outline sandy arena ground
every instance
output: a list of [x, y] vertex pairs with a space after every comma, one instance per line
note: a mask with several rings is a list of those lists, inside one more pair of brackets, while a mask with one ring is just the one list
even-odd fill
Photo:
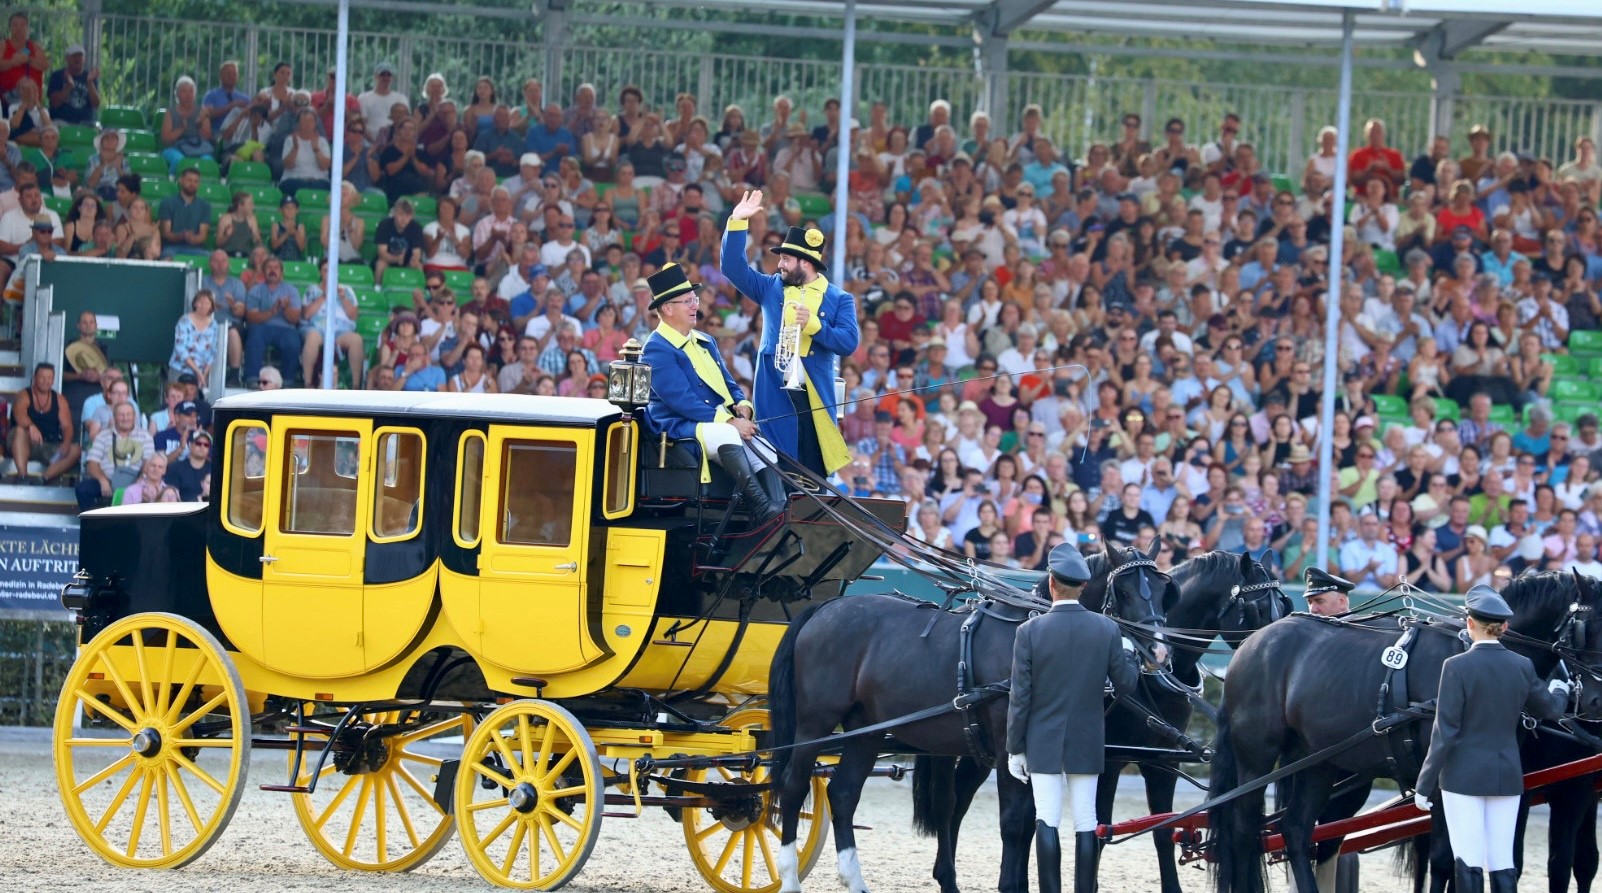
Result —
[[[55, 789], [48, 729], [0, 729], [0, 857], [0, 890], [6, 892], [83, 890], [98, 893], [221, 893], [225, 891], [455, 891], [492, 888], [477, 876], [454, 839], [431, 861], [406, 876], [342, 872], [323, 860], [302, 835], [286, 795], [258, 791], [256, 784], [283, 779], [283, 754], [257, 751], [242, 803], [219, 842], [197, 862], [178, 872], [124, 871], [104, 863], [81, 842], [65, 818]], [[659, 810], [648, 810], [642, 819], [605, 819], [594, 852], [581, 874], [566, 889], [578, 891], [637, 891], [641, 893], [700, 893], [709, 889], [691, 864], [680, 829]], [[934, 842], [911, 832], [910, 782], [871, 779], [856, 821], [873, 829], [857, 832], [865, 877], [876, 893], [930, 890]], [[979, 793], [963, 833], [958, 876], [968, 891], [994, 890], [1000, 852], [994, 783]], [[1150, 844], [1139, 841], [1107, 850], [1101, 865], [1102, 889], [1115, 892], [1156, 890], [1157, 875]], [[1363, 890], [1390, 893], [1411, 889], [1393, 875], [1388, 852], [1363, 857]], [[832, 839], [805, 887], [809, 891], [835, 891]], [[1545, 864], [1545, 808], [1532, 815], [1529, 864]], [[1127, 778], [1118, 805], [1120, 817], [1146, 813], [1138, 780]], [[1180, 868], [1186, 891], [1208, 890], [1206, 875], [1192, 866]], [[1286, 889], [1282, 871], [1272, 873], [1277, 890]], [[1063, 865], [1071, 888], [1071, 851]], [[1531, 890], [1540, 885], [1533, 877], [1524, 884]], [[1181, 806], [1199, 801], [1193, 794]]]

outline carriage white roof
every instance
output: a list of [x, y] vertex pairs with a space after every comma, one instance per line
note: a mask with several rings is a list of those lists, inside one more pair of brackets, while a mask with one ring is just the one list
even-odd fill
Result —
[[473, 394], [295, 389], [253, 392], [226, 397], [216, 403], [214, 409], [233, 413], [337, 415], [407, 415], [521, 423], [543, 423], [591, 426], [619, 414], [620, 409], [600, 399], [509, 394]]

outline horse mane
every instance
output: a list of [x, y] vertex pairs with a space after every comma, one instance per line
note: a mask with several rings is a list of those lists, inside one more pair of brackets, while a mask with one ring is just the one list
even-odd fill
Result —
[[1206, 575], [1227, 573], [1232, 578], [1237, 576], [1240, 558], [1240, 553], [1215, 550], [1189, 559], [1174, 567], [1168, 574], [1175, 583], [1182, 586], [1192, 579]]
[[1554, 570], [1523, 574], [1510, 581], [1500, 593], [1510, 606], [1518, 613], [1555, 614], [1565, 611], [1570, 603], [1587, 601], [1587, 593], [1581, 588], [1575, 575], [1571, 571]]

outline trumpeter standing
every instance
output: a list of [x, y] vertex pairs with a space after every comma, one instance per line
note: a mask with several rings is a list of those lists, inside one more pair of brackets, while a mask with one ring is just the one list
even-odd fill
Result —
[[1095, 798], [1098, 778], [1104, 767], [1104, 680], [1110, 678], [1119, 696], [1132, 694], [1140, 676], [1134, 653], [1125, 650], [1118, 626], [1109, 618], [1084, 608], [1078, 600], [1092, 573], [1075, 545], [1064, 543], [1053, 549], [1048, 560], [1052, 608], [1020, 625], [1015, 641], [1007, 731], [1008, 770], [1031, 787], [1036, 810], [1037, 867], [1040, 893], [1059, 893], [1061, 886], [1061, 851], [1058, 831], [1065, 792], [1069, 798], [1075, 835], [1075, 893], [1094, 893], [1100, 845], [1096, 838]]
[[[732, 212], [722, 241], [721, 270], [734, 287], [761, 307], [763, 316], [762, 340], [754, 385], [754, 402], [763, 433], [774, 446], [820, 475], [829, 475], [850, 462], [850, 452], [836, 422], [835, 380], [840, 359], [855, 352], [859, 342], [855, 297], [825, 279], [823, 257], [824, 237], [820, 230], [791, 226], [783, 243], [771, 249], [778, 257], [778, 275], [757, 273], [747, 262], [746, 241], [750, 218], [763, 211], [761, 190], [746, 192]], [[775, 366], [782, 332], [805, 370], [798, 389], [786, 389], [786, 373]]]
[[1524, 785], [1517, 736], [1522, 711], [1548, 720], [1560, 716], [1567, 702], [1570, 684], [1560, 679], [1543, 684], [1529, 659], [1504, 647], [1499, 641], [1514, 613], [1495, 590], [1479, 584], [1466, 593], [1467, 627], [1472, 643], [1467, 651], [1443, 662], [1431, 743], [1416, 787], [1415, 803], [1426, 812], [1439, 791], [1455, 857], [1456, 890], [1460, 893], [1484, 893], [1488, 876], [1490, 893], [1513, 893], [1517, 883], [1513, 847], [1518, 808]]

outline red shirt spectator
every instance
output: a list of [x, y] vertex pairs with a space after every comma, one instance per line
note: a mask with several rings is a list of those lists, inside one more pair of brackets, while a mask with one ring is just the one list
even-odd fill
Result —
[[[43, 72], [47, 62], [47, 57], [36, 43], [29, 38], [29, 22], [25, 13], [13, 13], [9, 20], [10, 33], [0, 49], [0, 63], [14, 63], [0, 71], [0, 93], [11, 93], [25, 77], [35, 82], [43, 96]], [[24, 56], [23, 60], [14, 62], [20, 56]]]

